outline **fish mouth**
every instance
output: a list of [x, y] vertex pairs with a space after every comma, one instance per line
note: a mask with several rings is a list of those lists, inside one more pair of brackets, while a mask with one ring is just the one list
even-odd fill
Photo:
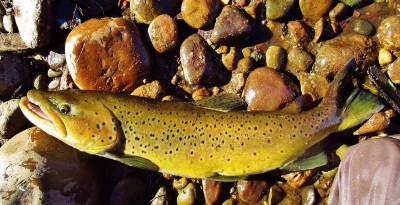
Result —
[[50, 109], [47, 109], [31, 97], [29, 92], [27, 97], [21, 98], [20, 103], [20, 107], [24, 115], [34, 124], [49, 134], [61, 140], [67, 136], [66, 128], [64, 124], [58, 115]]

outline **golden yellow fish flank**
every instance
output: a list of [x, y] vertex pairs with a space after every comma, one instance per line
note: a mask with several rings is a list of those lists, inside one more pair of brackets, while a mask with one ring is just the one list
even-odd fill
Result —
[[73, 90], [52, 92], [38, 91], [30, 91], [27, 96], [21, 100], [20, 106], [27, 119], [45, 131], [64, 142], [82, 151], [114, 159], [130, 165], [156, 170], [165, 173], [193, 178], [238, 177], [261, 173], [281, 167], [295, 160], [309, 148], [326, 138], [329, 134], [358, 125], [383, 107], [376, 99], [369, 95], [343, 94], [348, 87], [348, 68], [344, 68], [335, 78], [328, 90], [327, 95], [320, 105], [310, 110], [295, 114], [280, 112], [257, 112], [237, 111], [223, 112], [200, 107], [191, 103], [179, 102], [160, 102], [131, 96], [88, 91]]

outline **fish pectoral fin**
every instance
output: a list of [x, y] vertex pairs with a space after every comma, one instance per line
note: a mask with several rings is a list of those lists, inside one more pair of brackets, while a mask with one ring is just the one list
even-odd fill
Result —
[[209, 177], [205, 177], [208, 179], [216, 181], [228, 182], [232, 182], [240, 180], [243, 180], [247, 178], [249, 176], [228, 176], [217, 174], [216, 175]]
[[220, 94], [213, 96], [212, 96], [192, 103], [195, 105], [204, 108], [218, 111], [223, 112], [227, 112], [232, 110], [245, 109], [247, 106], [243, 99], [242, 100], [239, 96], [232, 94]]
[[328, 162], [328, 158], [325, 152], [323, 151], [321, 152], [311, 156], [308, 156], [297, 159], [294, 161], [287, 164], [280, 168], [280, 169], [288, 171], [298, 171], [312, 169], [326, 165]]
[[156, 164], [149, 160], [141, 157], [135, 156], [119, 155], [121, 154], [107, 152], [103, 152], [99, 154], [99, 156], [114, 160], [118, 161], [127, 165], [143, 169], [154, 171], [158, 171], [160, 169], [159, 168]]

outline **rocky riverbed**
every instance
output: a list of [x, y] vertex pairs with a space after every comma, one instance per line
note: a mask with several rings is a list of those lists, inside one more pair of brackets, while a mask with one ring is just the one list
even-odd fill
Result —
[[336, 73], [354, 58], [357, 66], [354, 76], [354, 82], [367, 90], [371, 88], [366, 76], [367, 67], [376, 65], [389, 77], [395, 88], [400, 82], [400, 0], [289, 0], [285, 1], [265, 0], [190, 0], [139, 1], [95, 0], [90, 1], [68, 0], [0, 0], [0, 204], [7, 204], [248, 204], [325, 204], [333, 180], [345, 148], [371, 137], [399, 133], [397, 113], [388, 105], [359, 128], [338, 135], [326, 149], [329, 154], [329, 163], [321, 168], [296, 172], [273, 171], [235, 182], [221, 182], [204, 179], [190, 179], [137, 169], [119, 163], [83, 153], [60, 142], [32, 125], [22, 114], [18, 107], [19, 99], [32, 89], [56, 91], [70, 89], [93, 90], [139, 96], [163, 101], [197, 101], [213, 95], [224, 93], [239, 95], [246, 103], [248, 111], [272, 111], [284, 109], [294, 112], [301, 112], [317, 105], [326, 93], [328, 85]]

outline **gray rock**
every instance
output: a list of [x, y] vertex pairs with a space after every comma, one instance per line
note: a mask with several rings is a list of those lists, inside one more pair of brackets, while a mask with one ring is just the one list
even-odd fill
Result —
[[66, 58], [64, 53], [60, 53], [52, 51], [50, 51], [48, 56], [47, 57], [47, 61], [50, 68], [55, 69], [59, 68], [65, 64], [66, 62]]
[[50, 42], [52, 20], [53, 6], [53, 1], [41, 0], [14, 0], [13, 3], [14, 15], [17, 26], [22, 39], [30, 48], [38, 48], [46, 46]]
[[0, 140], [5, 139], [9, 139], [17, 133], [21, 131], [27, 125], [28, 121], [24, 116], [19, 108], [19, 99], [13, 99], [0, 104]]
[[0, 148], [0, 189], [0, 204], [101, 204], [103, 199], [103, 184], [104, 174], [100, 168], [103, 164], [98, 163], [99, 159], [74, 149], [52, 137], [37, 128], [31, 128], [16, 135]]
[[0, 96], [4, 96], [11, 95], [18, 86], [22, 84], [24, 80], [28, 77], [29, 73], [28, 67], [25, 62], [16, 55], [11, 55], [5, 54], [7, 55], [0, 56]]

